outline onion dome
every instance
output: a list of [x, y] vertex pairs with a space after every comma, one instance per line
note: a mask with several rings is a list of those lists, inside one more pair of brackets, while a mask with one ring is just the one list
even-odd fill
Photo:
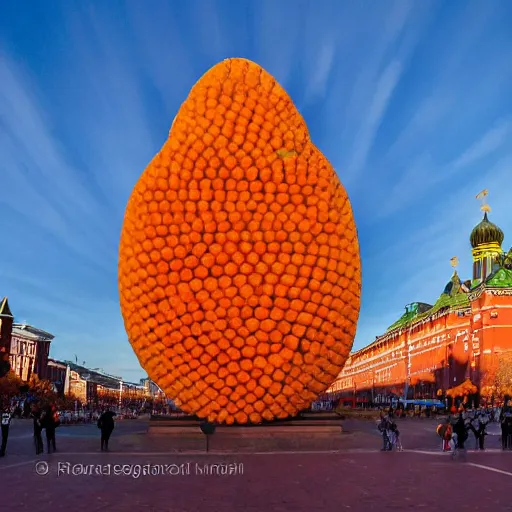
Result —
[[472, 231], [470, 237], [470, 241], [473, 248], [475, 248], [480, 245], [493, 243], [497, 243], [501, 246], [504, 239], [504, 232], [497, 226], [488, 220], [487, 212], [486, 212], [483, 219]]

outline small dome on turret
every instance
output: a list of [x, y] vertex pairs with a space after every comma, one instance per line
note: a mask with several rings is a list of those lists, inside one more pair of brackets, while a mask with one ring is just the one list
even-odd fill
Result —
[[443, 292], [443, 295], [447, 295], [454, 296], [463, 292], [466, 293], [469, 291], [470, 286], [468, 286], [468, 282], [462, 282], [456, 270], [455, 270], [450, 281], [446, 285]]
[[485, 212], [484, 218], [472, 231], [470, 237], [470, 241], [473, 248], [483, 244], [497, 243], [501, 246], [504, 239], [504, 232], [497, 226], [488, 220], [487, 212]]

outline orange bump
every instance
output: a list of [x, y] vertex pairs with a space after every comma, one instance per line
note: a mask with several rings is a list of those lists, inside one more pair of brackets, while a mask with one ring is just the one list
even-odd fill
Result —
[[129, 199], [124, 218], [119, 253], [118, 278], [121, 308], [129, 341], [148, 374], [186, 412], [220, 423], [256, 423], [295, 414], [327, 389], [344, 365], [352, 345], [360, 306], [361, 271], [357, 233], [347, 194], [329, 162], [311, 142], [306, 123], [283, 88], [259, 65], [244, 59], [229, 59], [214, 66], [195, 84], [176, 116], [166, 143], [145, 169]]

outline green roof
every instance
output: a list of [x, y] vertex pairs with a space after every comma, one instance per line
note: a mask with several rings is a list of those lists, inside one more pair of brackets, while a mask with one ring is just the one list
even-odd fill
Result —
[[[404, 315], [389, 327], [386, 332], [405, 327], [427, 318], [442, 310], [447, 309], [455, 310], [470, 307], [469, 295], [463, 290], [463, 286], [456, 272], [455, 272], [447, 286], [433, 306], [427, 308], [428, 305], [420, 303], [413, 304], [412, 307], [407, 307]], [[512, 288], [512, 270], [501, 267], [488, 278], [484, 284], [485, 287], [500, 288]]]
[[512, 288], [512, 270], [501, 267], [493, 274], [486, 280], [485, 285], [487, 287], [500, 288]]
[[428, 310], [421, 313], [413, 312], [407, 312], [397, 321], [388, 328], [386, 332], [389, 332], [396, 329], [408, 326], [433, 315], [443, 309], [459, 309], [468, 307], [470, 303], [467, 293], [462, 292], [454, 295], [444, 294], [446, 293], [441, 294], [435, 304]]
[[470, 302], [467, 293], [461, 292], [453, 295], [443, 293], [438, 299], [432, 308], [432, 309], [418, 316], [418, 319], [422, 319], [434, 314], [442, 309], [448, 308], [455, 309], [460, 309], [458, 308], [469, 306]]
[[403, 316], [389, 327], [386, 332], [387, 332], [400, 328], [404, 327], [409, 324], [416, 318], [419, 316], [417, 311], [414, 310], [410, 311], [408, 310]]
[[467, 307], [470, 305], [468, 293], [463, 290], [463, 286], [458, 275], [455, 271], [452, 278], [443, 292], [432, 307], [422, 303], [419, 308], [417, 303], [411, 309], [407, 308], [405, 314], [388, 328], [386, 332], [405, 327], [427, 318], [441, 310], [446, 309], [459, 309]]

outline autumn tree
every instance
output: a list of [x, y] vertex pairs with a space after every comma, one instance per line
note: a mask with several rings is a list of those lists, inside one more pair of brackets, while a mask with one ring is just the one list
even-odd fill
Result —
[[47, 396], [55, 394], [53, 385], [50, 381], [41, 379], [35, 374], [33, 374], [30, 379], [28, 384], [31, 392], [39, 396]]
[[499, 396], [510, 395], [512, 394], [512, 353], [509, 353], [499, 356], [495, 379], [497, 392]]
[[24, 383], [13, 371], [9, 371], [6, 376], [0, 378], [0, 401], [8, 402], [12, 398], [16, 396], [20, 393], [20, 388]]
[[498, 397], [502, 397], [507, 394], [512, 394], [512, 353], [504, 353], [494, 358], [490, 366], [486, 368], [485, 375], [482, 382], [481, 394], [489, 397], [493, 396]]
[[56, 398], [55, 403], [59, 410], [73, 410], [75, 407], [75, 402], [77, 402], [78, 407], [82, 407], [83, 404], [79, 398], [73, 394], [69, 394], [64, 396]]

